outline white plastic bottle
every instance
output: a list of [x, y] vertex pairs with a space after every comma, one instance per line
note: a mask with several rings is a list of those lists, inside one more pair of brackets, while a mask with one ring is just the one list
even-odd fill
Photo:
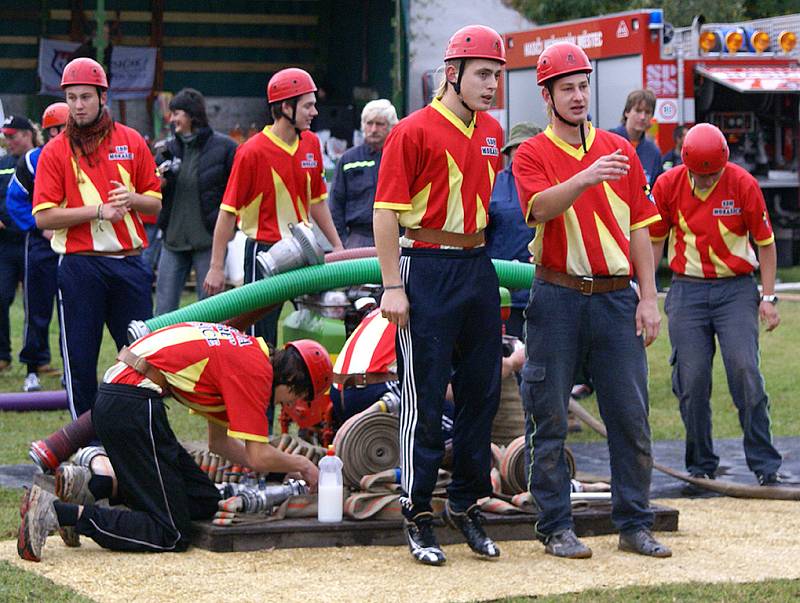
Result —
[[335, 455], [334, 447], [330, 444], [326, 455], [319, 462], [318, 503], [318, 521], [328, 523], [341, 522], [343, 514], [343, 489], [342, 470], [343, 464], [340, 458]]

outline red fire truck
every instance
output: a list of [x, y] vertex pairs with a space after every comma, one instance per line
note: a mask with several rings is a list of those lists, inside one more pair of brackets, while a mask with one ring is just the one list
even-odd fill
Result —
[[776, 231], [780, 265], [800, 264], [800, 202], [798, 198], [798, 151], [800, 147], [800, 48], [796, 48], [800, 29], [800, 14], [736, 23], [707, 23], [698, 15], [690, 27], [676, 29], [664, 21], [661, 9], [646, 9], [548, 25], [506, 35], [507, 69], [498, 112], [508, 126], [523, 120], [546, 124], [545, 107], [536, 84], [536, 63], [539, 55], [548, 45], [565, 40], [583, 47], [593, 64], [590, 116], [595, 125], [608, 130], [620, 124], [627, 94], [634, 89], [650, 88], [658, 99], [651, 133], [664, 153], [673, 147], [673, 131], [677, 125], [710, 122], [723, 129], [731, 148], [731, 159], [756, 175], [764, 191]]

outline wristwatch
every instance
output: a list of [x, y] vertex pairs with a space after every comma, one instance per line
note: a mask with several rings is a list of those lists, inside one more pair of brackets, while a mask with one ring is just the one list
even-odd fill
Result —
[[761, 298], [761, 302], [768, 302], [776, 306], [779, 300], [778, 296], [774, 294], [770, 294], [772, 295], [762, 295]]

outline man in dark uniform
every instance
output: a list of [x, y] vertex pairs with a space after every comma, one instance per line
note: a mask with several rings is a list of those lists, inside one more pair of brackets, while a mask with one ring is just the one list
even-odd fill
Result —
[[374, 242], [372, 223], [372, 212], [383, 146], [391, 130], [398, 120], [394, 106], [387, 99], [377, 99], [366, 104], [361, 114], [361, 126], [364, 137], [364, 144], [349, 149], [339, 159], [332, 187], [330, 203], [332, 217], [338, 233], [346, 248], [373, 246]]

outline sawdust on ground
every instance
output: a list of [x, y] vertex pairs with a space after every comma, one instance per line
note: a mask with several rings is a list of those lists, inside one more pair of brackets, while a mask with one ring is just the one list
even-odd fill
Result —
[[544, 555], [542, 546], [534, 541], [502, 542], [502, 557], [494, 562], [479, 560], [463, 545], [445, 547], [449, 559], [445, 567], [424, 567], [414, 562], [405, 547], [362, 547], [272, 550], [246, 553], [213, 553], [195, 548], [183, 554], [127, 554], [105, 551], [86, 539], [81, 549], [67, 549], [57, 536], [49, 538], [42, 563], [24, 562], [17, 557], [14, 541], [0, 542], [0, 554], [19, 568], [34, 572], [101, 602], [162, 601], [199, 603], [224, 599], [227, 603], [276, 600], [308, 603], [318, 601], [373, 601], [410, 602], [487, 600], [516, 595], [540, 595], [579, 591], [591, 588], [615, 588], [633, 585], [654, 585], [677, 582], [749, 582], [775, 578], [800, 579], [800, 516], [796, 502], [716, 498], [695, 500], [680, 499], [658, 501], [680, 510], [679, 532], [658, 535], [675, 552], [671, 559], [655, 560], [617, 551], [617, 536], [592, 537], [585, 540], [594, 550], [594, 558], [582, 561], [560, 560]]

